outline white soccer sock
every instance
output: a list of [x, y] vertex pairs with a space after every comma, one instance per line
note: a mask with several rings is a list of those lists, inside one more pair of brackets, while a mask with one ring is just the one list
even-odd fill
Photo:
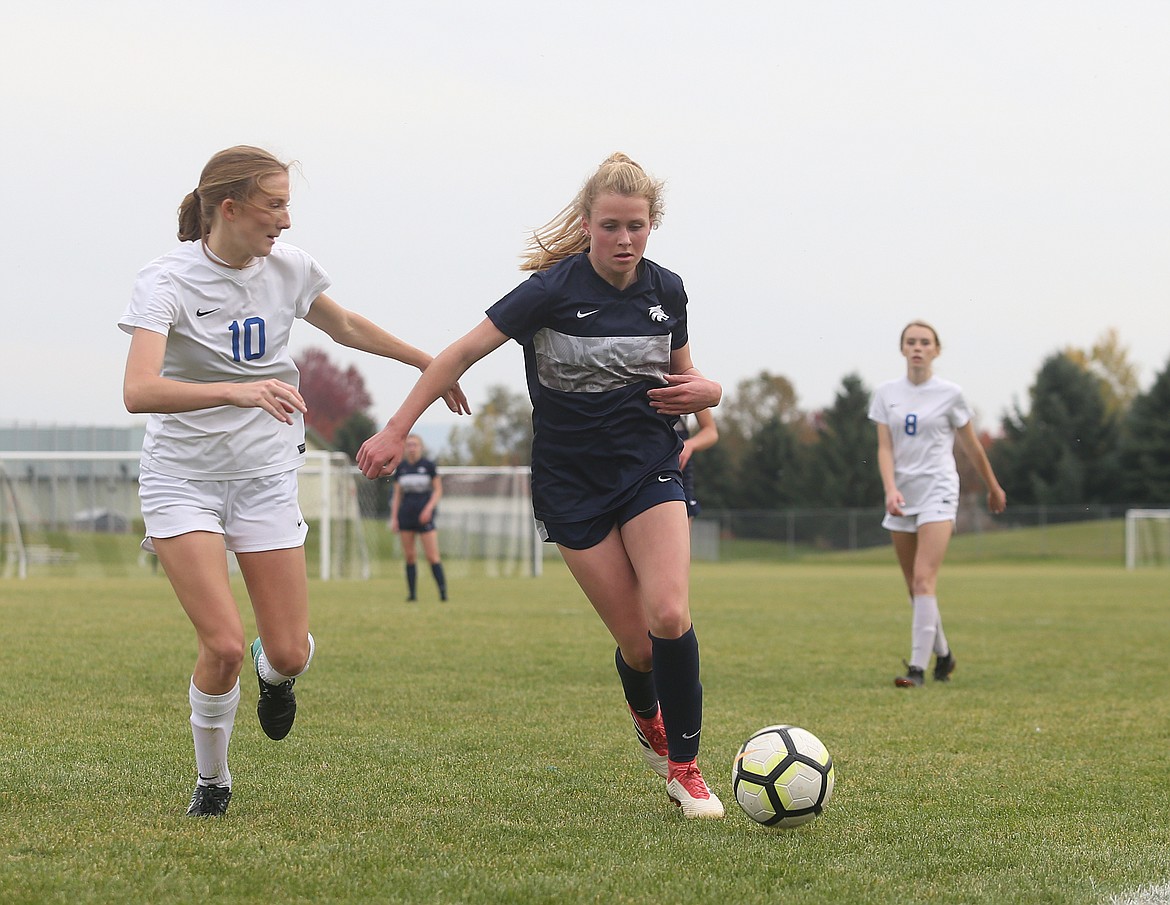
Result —
[[261, 679], [271, 685], [283, 684], [291, 679], [303, 675], [308, 669], [312, 661], [315, 650], [315, 642], [312, 634], [308, 633], [308, 639], [309, 651], [307, 659], [301, 670], [293, 676], [286, 676], [276, 671], [269, 661], [262, 647], [257, 662], [257, 668]]
[[947, 656], [950, 652], [949, 644], [944, 633], [940, 613], [939, 618], [936, 624], [936, 632], [933, 646], [935, 655], [940, 657]]
[[232, 691], [221, 695], [208, 695], [199, 690], [192, 679], [189, 689], [191, 712], [190, 722], [192, 727], [196, 761], [200, 783], [231, 786], [231, 775], [228, 766], [228, 748], [240, 697], [240, 688], [238, 679]]
[[917, 595], [913, 597], [912, 642], [910, 665], [925, 670], [933, 649], [940, 619], [936, 595]]

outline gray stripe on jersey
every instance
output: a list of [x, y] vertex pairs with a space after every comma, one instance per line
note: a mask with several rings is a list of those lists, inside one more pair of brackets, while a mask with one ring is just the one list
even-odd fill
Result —
[[670, 360], [671, 335], [586, 337], [564, 334], [546, 327], [536, 333], [533, 339], [539, 383], [551, 389], [573, 393], [591, 393], [615, 390], [647, 379], [665, 386]]
[[430, 475], [426, 473], [413, 473], [411, 474], [403, 474], [397, 479], [398, 483], [401, 488], [403, 493], [426, 493], [432, 490], [432, 479]]

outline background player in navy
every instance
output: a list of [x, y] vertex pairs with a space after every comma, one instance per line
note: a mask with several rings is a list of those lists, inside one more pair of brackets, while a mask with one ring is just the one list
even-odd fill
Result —
[[877, 426], [879, 468], [885, 493], [886, 511], [882, 524], [888, 530], [911, 597], [912, 611], [911, 655], [905, 674], [894, 679], [897, 687], [922, 687], [930, 655], [935, 654], [934, 680], [948, 681], [956, 662], [943, 629], [937, 594], [938, 575], [953, 531], [959, 501], [960, 485], [953, 451], [956, 437], [978, 472], [988, 491], [988, 509], [995, 514], [1005, 510], [1006, 496], [975, 433], [968, 406], [958, 385], [933, 375], [933, 362], [942, 351], [936, 330], [926, 322], [913, 321], [903, 329], [899, 344], [907, 366], [906, 376], [878, 386], [868, 414]]
[[417, 601], [417, 567], [416, 534], [421, 536], [424, 553], [430, 565], [442, 601], [447, 601], [447, 587], [439, 550], [438, 537], [434, 522], [438, 504], [442, 497], [442, 482], [434, 462], [424, 457], [422, 440], [418, 435], [412, 434], [405, 439], [403, 458], [394, 473], [394, 486], [390, 507], [389, 529], [400, 534], [403, 549], [409, 601]]
[[713, 414], [708, 410], [703, 410], [694, 414], [698, 430], [691, 431], [687, 418], [680, 418], [674, 427], [683, 441], [683, 446], [680, 452], [680, 464], [689, 518], [692, 522], [700, 513], [701, 509], [695, 486], [693, 455], [697, 452], [710, 448], [718, 441], [718, 430]]
[[[293, 682], [307, 670], [315, 649], [309, 621], [304, 541], [308, 530], [298, 504], [297, 468], [305, 461], [304, 401], [298, 390], [299, 374], [287, 347], [293, 321], [300, 317], [342, 344], [424, 368], [431, 358], [326, 296], [330, 278], [306, 252], [277, 240], [291, 226], [289, 166], [262, 149], [240, 145], [215, 154], [179, 208], [179, 246], [142, 269], [119, 327], [132, 335], [125, 369], [124, 398], [128, 411], [149, 414], [140, 467], [139, 490], [146, 529], [145, 549], [156, 553], [197, 635], [198, 654], [188, 690], [198, 779], [187, 813], [192, 816], [223, 816], [233, 793], [227, 753], [240, 697], [239, 676], [246, 648], [244, 629], [229, 579], [225, 548], [234, 552], [246, 584], [259, 636], [250, 647], [259, 684], [258, 717], [267, 736], [281, 740], [290, 730], [297, 710]], [[467, 411], [466, 400], [456, 387], [446, 394], [452, 411]]]
[[438, 355], [384, 429], [359, 449], [358, 463], [366, 477], [375, 478], [398, 465], [408, 431], [428, 405], [469, 367], [513, 337], [523, 347], [533, 415], [532, 486], [534, 513], [547, 540], [557, 543], [569, 569], [617, 642], [616, 663], [647, 763], [667, 781], [667, 792], [688, 817], [723, 817], [723, 805], [708, 788], [696, 764], [702, 720], [699, 650], [689, 611], [689, 527], [679, 464], [682, 443], [673, 426], [678, 417], [717, 405], [723, 390], [693, 367], [687, 333], [687, 298], [680, 277], [643, 257], [649, 233], [662, 219], [661, 185], [623, 154], [614, 154], [588, 179], [573, 202], [533, 236], [523, 268], [535, 274], [489, 309], [481, 323]]

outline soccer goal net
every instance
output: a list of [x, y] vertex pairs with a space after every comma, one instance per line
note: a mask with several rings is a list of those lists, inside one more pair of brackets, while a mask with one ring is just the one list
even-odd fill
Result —
[[1170, 566], [1170, 509], [1131, 509], [1126, 512], [1125, 523], [1125, 544], [1126, 566], [1129, 570], [1152, 566]]
[[[138, 452], [19, 451], [0, 453], [0, 577], [21, 578], [31, 575], [124, 576], [157, 572], [157, 559], [139, 549], [144, 531], [137, 491]], [[385, 482], [368, 482], [343, 453], [310, 451], [299, 474], [300, 506], [311, 528], [305, 544], [310, 576], [325, 579], [363, 579], [401, 575], [401, 547], [385, 525], [385, 505], [378, 506], [378, 495], [386, 492]], [[539, 574], [541, 553], [532, 518], [527, 468], [441, 468], [445, 492], [438, 521], [443, 559], [452, 576]]]
[[[455, 578], [541, 575], [545, 550], [537, 535], [532, 511], [529, 468], [525, 466], [440, 466], [438, 470], [443, 492], [435, 519], [441, 557], [448, 576]], [[365, 480], [355, 468], [352, 473], [358, 475], [361, 509], [366, 516], [375, 577], [393, 577], [402, 575], [403, 554], [400, 539], [388, 530], [389, 497], [393, 486], [388, 480], [372, 482]], [[426, 567], [421, 544], [416, 537], [416, 551], [419, 563]]]

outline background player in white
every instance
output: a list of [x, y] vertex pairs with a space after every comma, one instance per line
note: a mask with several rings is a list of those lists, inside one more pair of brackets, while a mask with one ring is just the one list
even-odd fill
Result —
[[406, 438], [403, 458], [394, 473], [394, 488], [391, 496], [389, 526], [391, 531], [399, 533], [403, 550], [409, 602], [417, 601], [417, 563], [416, 536], [421, 538], [424, 554], [429, 564], [442, 602], [447, 600], [447, 585], [440, 556], [438, 534], [434, 522], [438, 504], [442, 497], [442, 480], [433, 461], [424, 457], [422, 438], [415, 433]]
[[699, 651], [689, 612], [689, 528], [679, 466], [680, 439], [672, 426], [678, 417], [716, 405], [723, 390], [693, 367], [687, 330], [685, 292], [678, 276], [643, 257], [649, 233], [661, 220], [661, 184], [622, 153], [605, 160], [561, 214], [534, 235], [523, 268], [536, 273], [488, 310], [486, 319], [438, 355], [384, 429], [361, 446], [357, 462], [369, 479], [394, 469], [411, 426], [441, 391], [469, 367], [513, 337], [523, 346], [533, 413], [533, 507], [547, 539], [557, 543], [573, 575], [618, 644], [615, 660], [648, 764], [667, 781], [667, 792], [688, 817], [723, 817], [722, 803], [708, 788], [696, 764], [702, 720]]
[[[140, 493], [146, 528], [145, 548], [156, 553], [197, 634], [198, 653], [189, 691], [198, 781], [187, 814], [214, 817], [226, 812], [233, 784], [226, 757], [240, 695], [239, 676], [245, 652], [244, 628], [229, 584], [225, 548], [235, 553], [247, 587], [259, 635], [251, 648], [259, 684], [258, 714], [263, 730], [277, 740], [290, 731], [296, 707], [292, 684], [309, 667], [315, 643], [308, 631], [308, 594], [303, 543], [307, 530], [298, 505], [296, 469], [304, 462], [304, 402], [297, 388], [299, 374], [287, 349], [292, 320], [301, 317], [340, 343], [425, 369], [431, 358], [324, 295], [331, 281], [317, 263], [302, 250], [277, 241], [291, 225], [289, 166], [262, 149], [238, 145], [214, 155], [179, 208], [179, 247], [146, 266], [139, 274], [121, 328], [132, 335], [125, 371], [124, 400], [129, 412], [149, 413], [140, 469]], [[467, 411], [466, 399], [456, 385], [443, 391], [452, 411]]]
[[912, 600], [912, 644], [906, 674], [895, 679], [897, 687], [921, 687], [932, 650], [936, 657], [933, 679], [947, 682], [956, 664], [944, 632], [937, 598], [938, 575], [952, 534], [959, 500], [959, 479], [954, 457], [954, 444], [956, 436], [987, 487], [989, 511], [1000, 514], [1006, 507], [1006, 498], [971, 422], [971, 413], [957, 384], [933, 376], [933, 363], [942, 350], [936, 330], [926, 322], [913, 321], [903, 329], [899, 346], [908, 366], [906, 376], [877, 387], [868, 415], [877, 424], [878, 462], [885, 495], [886, 515], [882, 523], [888, 530]]

